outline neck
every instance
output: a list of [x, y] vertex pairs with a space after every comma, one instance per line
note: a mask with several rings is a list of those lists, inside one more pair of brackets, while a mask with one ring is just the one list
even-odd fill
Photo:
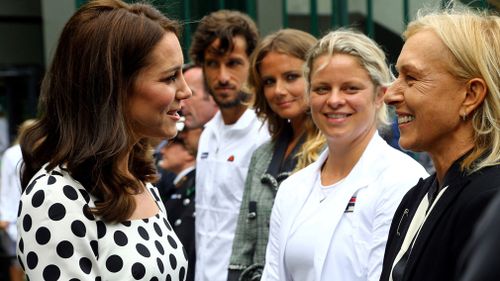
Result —
[[220, 108], [222, 118], [225, 125], [231, 125], [237, 122], [242, 115], [243, 115], [247, 108], [247, 106], [242, 104], [227, 108]]
[[305, 129], [305, 122], [307, 117], [304, 115], [303, 115], [293, 118], [290, 119], [290, 123], [293, 131], [293, 138], [294, 140], [297, 139], [304, 133]]
[[327, 141], [329, 150], [328, 157], [322, 169], [321, 176], [322, 183], [325, 185], [330, 185], [335, 183], [348, 176], [351, 171], [359, 160], [376, 131], [375, 126], [362, 136], [349, 143], [343, 143], [331, 141]]
[[438, 182], [440, 185], [443, 184], [444, 178], [447, 172], [453, 163], [467, 152], [473, 148], [474, 146], [472, 125], [471, 124], [469, 130], [459, 130], [455, 133], [447, 137], [445, 141], [443, 141], [441, 145], [437, 144], [433, 145], [431, 150], [427, 151], [434, 165]]
[[449, 149], [438, 154], [434, 153], [429, 153], [430, 158], [431, 158], [435, 168], [437, 178], [439, 185], [443, 185], [445, 175], [453, 163], [462, 156], [474, 147], [472, 143], [468, 144], [470, 145], [465, 145], [460, 147], [456, 147], [452, 145], [450, 145]]
[[297, 144], [300, 138], [303, 134], [305, 131], [305, 126], [304, 128], [305, 122], [305, 116], [301, 116], [294, 118], [290, 119], [290, 124], [292, 128], [293, 134], [291, 139], [289, 140], [285, 154], [285, 160], [290, 154], [294, 148]]

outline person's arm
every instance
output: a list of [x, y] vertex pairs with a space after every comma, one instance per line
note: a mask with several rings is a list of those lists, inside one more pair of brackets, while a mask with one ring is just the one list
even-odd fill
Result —
[[[13, 150], [8, 150], [4, 155], [1, 162], [0, 203], [0, 228], [7, 230], [10, 224], [14, 224], [17, 217], [17, 212], [21, 190], [20, 181], [17, 166], [18, 159], [11, 159]], [[14, 239], [17, 237], [10, 237]]]
[[389, 231], [395, 211], [399, 204], [407, 189], [400, 188], [403, 192], [398, 192], [398, 187], [396, 186], [386, 190], [386, 193], [380, 203], [377, 205], [375, 217], [373, 224], [371, 242], [368, 246], [369, 256], [368, 254], [367, 273], [367, 280], [372, 281], [378, 281], [382, 272], [383, 260], [385, 249], [387, 242]]
[[279, 201], [280, 190], [276, 197], [275, 203], [273, 206], [271, 214], [269, 238], [266, 251], [266, 260], [261, 281], [286, 281], [284, 280], [280, 280], [279, 274], [280, 252], [280, 238], [279, 236], [281, 224], [281, 211]]
[[21, 206], [18, 227], [19, 232], [18, 255], [29, 280], [54, 280], [71, 280], [75, 278], [81, 280], [96, 280], [100, 275], [97, 262], [98, 248], [97, 225], [89, 211], [88, 207], [77, 186], [59, 176], [50, 176], [46, 175], [33, 182], [32, 190], [29, 186], [26, 193], [21, 197]]
[[384, 258], [384, 255], [390, 229], [394, 215], [403, 198], [408, 191], [419, 182], [420, 178], [429, 176], [425, 170], [419, 165], [415, 163], [415, 166], [408, 165], [403, 169], [411, 169], [411, 172], [395, 171], [385, 173], [378, 184], [382, 186], [382, 190], [377, 201], [375, 218], [373, 224], [371, 243], [369, 244], [369, 248], [367, 280], [374, 281], [378, 281], [381, 276]]

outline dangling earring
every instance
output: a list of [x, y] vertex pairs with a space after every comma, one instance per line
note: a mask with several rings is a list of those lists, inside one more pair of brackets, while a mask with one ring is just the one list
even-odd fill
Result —
[[462, 120], [465, 122], [467, 117], [467, 113], [464, 113], [462, 116]]

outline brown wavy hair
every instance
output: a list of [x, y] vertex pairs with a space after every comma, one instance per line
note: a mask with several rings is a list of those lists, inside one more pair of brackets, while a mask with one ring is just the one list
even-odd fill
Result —
[[[179, 23], [163, 16], [158, 10], [147, 4], [127, 4], [118, 0], [100, 0], [89, 2], [76, 12], [65, 25], [60, 37], [53, 61], [43, 80], [39, 102], [39, 120], [23, 134], [20, 142], [23, 154], [24, 164], [21, 180], [24, 191], [34, 174], [47, 164], [46, 170], [50, 170], [58, 166], [68, 171], [73, 178], [81, 183], [88, 192], [97, 198], [96, 205], [92, 212], [106, 221], [115, 222], [123, 221], [130, 217], [136, 206], [132, 195], [142, 191], [142, 182], [150, 182], [156, 179], [156, 169], [153, 162], [149, 142], [146, 138], [134, 143], [131, 137], [132, 131], [126, 110], [132, 87], [140, 70], [148, 66], [150, 53], [167, 31], [179, 35]], [[128, 156], [128, 166], [131, 176], [118, 169], [118, 161]]]
[[[255, 94], [254, 101], [254, 108], [256, 113], [259, 118], [267, 122], [272, 141], [276, 141], [281, 135], [293, 129], [286, 119], [282, 118], [271, 109], [265, 97], [260, 70], [262, 61], [266, 55], [271, 52], [275, 52], [291, 56], [299, 59], [305, 61], [307, 53], [312, 46], [317, 42], [316, 38], [310, 34], [296, 29], [283, 29], [265, 37], [258, 45], [254, 51], [250, 59], [250, 69], [248, 82], [251, 89]], [[298, 160], [297, 169], [303, 168], [317, 159], [319, 152], [325, 143], [318, 129], [313, 122], [311, 116], [306, 112], [304, 112], [305, 123], [304, 123], [306, 138], [305, 142], [297, 154]], [[304, 100], [306, 91], [304, 87]]]
[[249, 16], [238, 11], [224, 10], [219, 10], [208, 15], [202, 18], [194, 34], [189, 52], [191, 60], [197, 65], [203, 65], [204, 61], [204, 52], [215, 39], [220, 39], [220, 48], [218, 49], [219, 55], [223, 55], [233, 50], [233, 38], [237, 36], [241, 36], [245, 38], [246, 46], [246, 53], [249, 57], [257, 45], [259, 34], [256, 24]]

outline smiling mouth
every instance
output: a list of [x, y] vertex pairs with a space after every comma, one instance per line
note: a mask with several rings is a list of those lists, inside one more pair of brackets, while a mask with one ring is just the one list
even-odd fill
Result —
[[398, 122], [399, 126], [400, 124], [404, 124], [412, 121], [415, 120], [415, 117], [411, 115], [407, 115], [403, 116], [398, 116]]
[[327, 117], [333, 119], [337, 119], [346, 118], [350, 116], [352, 114], [326, 114]]
[[167, 115], [174, 116], [179, 116], [178, 111], [176, 108], [175, 110], [173, 110], [167, 111]]
[[277, 103], [279, 106], [287, 105], [292, 103], [294, 101], [284, 101]]

